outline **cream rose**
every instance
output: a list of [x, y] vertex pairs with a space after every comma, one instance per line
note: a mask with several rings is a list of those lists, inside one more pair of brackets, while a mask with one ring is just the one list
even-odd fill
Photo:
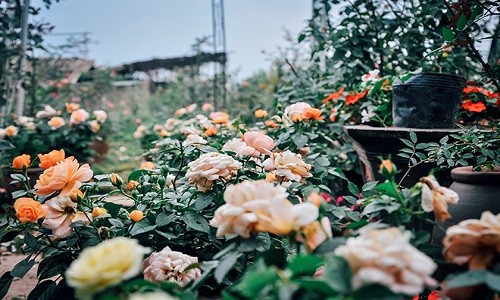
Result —
[[108, 287], [134, 277], [140, 273], [142, 263], [144, 254], [149, 253], [149, 249], [139, 245], [136, 240], [124, 237], [116, 237], [105, 241], [93, 247], [87, 248], [83, 250], [79, 257], [72, 263], [66, 272], [66, 279], [69, 286], [75, 288], [78, 296], [84, 298], [91, 298], [92, 295]]
[[285, 178], [291, 181], [300, 181], [304, 178], [311, 177], [310, 168], [311, 170], [311, 165], [305, 163], [299, 154], [296, 154], [288, 150], [281, 153], [272, 153], [270, 157], [263, 162], [263, 167], [268, 171], [274, 171], [275, 175]]
[[235, 160], [230, 156], [214, 152], [209, 152], [201, 155], [197, 160], [193, 161], [188, 164], [189, 169], [186, 175], [186, 177], [190, 183], [196, 184], [198, 191], [209, 191], [212, 187], [213, 181], [220, 179], [229, 180], [242, 167], [241, 163]]
[[357, 237], [348, 239], [346, 245], [338, 247], [335, 251], [335, 255], [345, 258], [349, 264], [352, 274], [352, 285], [355, 290], [366, 284], [378, 283], [386, 286], [394, 292], [409, 295], [413, 295], [417, 294], [423, 290], [424, 286], [432, 286], [436, 282], [430, 277], [436, 268], [436, 265], [432, 259], [420, 252], [409, 243], [411, 236], [411, 232], [402, 232], [397, 228], [394, 227], [386, 229], [365, 228], [360, 230], [361, 234]]
[[226, 203], [217, 209], [213, 218], [210, 222], [211, 226], [218, 228], [217, 233], [217, 238], [222, 236], [231, 237], [238, 235], [247, 238], [254, 229], [258, 221], [257, 215], [252, 210], [258, 208], [262, 209], [273, 201], [279, 201], [286, 200], [288, 194], [283, 186], [274, 186], [274, 184], [260, 180], [258, 181], [245, 181], [235, 185], [229, 185], [224, 193], [224, 199]]

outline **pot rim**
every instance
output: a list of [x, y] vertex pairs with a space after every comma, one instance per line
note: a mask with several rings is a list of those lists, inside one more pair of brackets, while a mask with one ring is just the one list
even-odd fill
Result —
[[422, 73], [414, 74], [413, 78], [414, 76], [423, 75], [429, 75], [443, 77], [453, 77], [458, 79], [462, 79], [466, 80], [464, 76], [460, 75], [453, 74], [449, 73], [445, 73], [429, 72], [420, 72]]
[[489, 185], [497, 185], [500, 181], [500, 167], [497, 166], [493, 171], [473, 171], [471, 166], [464, 167], [459, 167], [452, 169], [451, 174], [452, 179], [457, 182], [464, 183], [476, 184]]

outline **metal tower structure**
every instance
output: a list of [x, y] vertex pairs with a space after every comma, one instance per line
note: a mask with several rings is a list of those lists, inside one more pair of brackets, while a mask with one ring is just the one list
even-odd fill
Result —
[[223, 53], [225, 57], [221, 62], [214, 62], [213, 94], [214, 99], [213, 100], [215, 108], [219, 108], [221, 103], [223, 107], [227, 107], [226, 72], [227, 51], [226, 42], [225, 22], [224, 9], [224, 0], [212, 0], [212, 21], [213, 53]]

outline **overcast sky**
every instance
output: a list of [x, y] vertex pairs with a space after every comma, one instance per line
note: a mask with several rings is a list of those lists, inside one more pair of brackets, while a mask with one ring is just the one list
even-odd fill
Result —
[[[62, 0], [47, 10], [43, 9], [38, 18], [55, 25], [54, 33], [79, 32], [91, 32], [90, 38], [98, 43], [89, 45], [89, 58], [95, 60], [97, 64], [113, 65], [158, 57], [163, 58], [187, 55], [196, 38], [212, 35], [211, 0]], [[311, 14], [311, 0], [225, 0], [226, 39], [229, 56], [229, 66], [230, 72], [240, 68], [239, 79], [249, 76], [260, 69], [266, 69], [270, 63], [265, 60], [266, 55], [262, 54], [261, 50], [272, 51], [287, 44], [283, 38], [285, 29], [297, 34], [302, 30]], [[64, 42], [64, 36], [46, 36], [46, 41], [52, 44], [58, 44]], [[33, 0], [33, 4], [37, 4], [41, 0]]]

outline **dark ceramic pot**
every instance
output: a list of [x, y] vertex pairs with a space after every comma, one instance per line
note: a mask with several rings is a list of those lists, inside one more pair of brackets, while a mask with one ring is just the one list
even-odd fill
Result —
[[[472, 171], [472, 167], [458, 167], [451, 170], [451, 177], [453, 181], [450, 188], [459, 195], [459, 199], [458, 203], [454, 205], [450, 205], [449, 212], [453, 218], [443, 223], [444, 229], [457, 224], [461, 221], [469, 219], [479, 219], [484, 211], [489, 211], [496, 215], [500, 213], [500, 167], [492, 171]], [[433, 231], [433, 241], [438, 244], [442, 242], [445, 232], [436, 226]]]
[[393, 85], [393, 123], [395, 127], [416, 128], [453, 128], [457, 120], [457, 113], [461, 102], [463, 90], [466, 82], [464, 77], [455, 75], [438, 73], [422, 73], [413, 76], [411, 79], [404, 83]]
[[[409, 139], [409, 131], [415, 132], [419, 143], [424, 142], [439, 142], [440, 139], [451, 133], [457, 132], [457, 130], [441, 129], [422, 129], [398, 128], [392, 127], [386, 128], [382, 128], [366, 126], [345, 126], [344, 129], [347, 133], [354, 141], [354, 147], [359, 157], [363, 178], [365, 182], [384, 179], [378, 172], [380, 164], [380, 157], [386, 159], [389, 155], [399, 171], [396, 177], [398, 183], [408, 168], [408, 159], [397, 156], [402, 148], [406, 147], [400, 138]], [[413, 186], [421, 177], [429, 175], [430, 170], [438, 166], [434, 164], [422, 164], [412, 169], [402, 182], [403, 186], [408, 187]], [[436, 172], [435, 174], [439, 182], [443, 186], [449, 186], [452, 181], [448, 170]]]

